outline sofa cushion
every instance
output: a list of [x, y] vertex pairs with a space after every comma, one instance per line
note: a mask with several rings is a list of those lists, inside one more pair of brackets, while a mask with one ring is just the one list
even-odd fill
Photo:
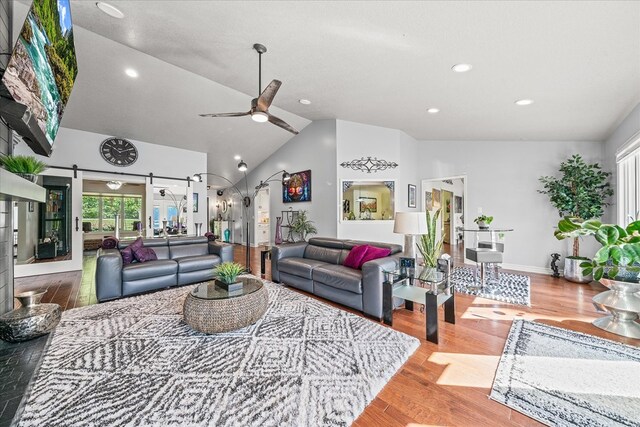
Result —
[[173, 260], [155, 260], [143, 263], [134, 263], [123, 267], [122, 274], [123, 281], [132, 281], [175, 274], [177, 274], [178, 266], [177, 262]]
[[341, 249], [330, 248], [321, 246], [317, 246], [310, 244], [305, 248], [304, 258], [311, 259], [328, 263], [335, 264], [339, 264], [339, 261], [341, 253]]
[[313, 278], [314, 282], [319, 282], [332, 287], [358, 294], [362, 294], [362, 271], [341, 265], [325, 264], [327, 265], [319, 266], [313, 270]]
[[389, 256], [392, 251], [388, 248], [381, 248], [373, 246], [367, 246], [367, 250], [361, 261], [359, 268], [362, 268], [362, 265], [369, 261]]
[[170, 255], [171, 259], [176, 259], [186, 257], [201, 256], [209, 254], [208, 244], [205, 238], [205, 241], [201, 243], [188, 244], [184, 245], [169, 245]]
[[327, 265], [327, 263], [312, 259], [290, 257], [279, 260], [278, 265], [279, 271], [311, 280], [313, 270], [318, 267], [323, 265]]
[[367, 251], [368, 245], [362, 245], [360, 246], [356, 246], [352, 249], [344, 260], [342, 264], [347, 267], [355, 269], [359, 269], [361, 262]]
[[365, 245], [374, 246], [380, 248], [386, 248], [390, 249], [390, 255], [402, 252], [404, 247], [402, 245], [380, 242], [359, 241], [355, 240], [344, 240], [345, 249], [350, 249], [356, 246]]
[[213, 254], [209, 255], [204, 255], [188, 257], [177, 258], [176, 260], [178, 264], [178, 272], [181, 273], [197, 271], [201, 270], [212, 269], [221, 262], [221, 258], [216, 255]]
[[158, 258], [153, 248], [147, 247], [141, 247], [134, 251], [133, 252], [134, 257], [138, 262], [142, 263], [150, 261], [157, 260]]

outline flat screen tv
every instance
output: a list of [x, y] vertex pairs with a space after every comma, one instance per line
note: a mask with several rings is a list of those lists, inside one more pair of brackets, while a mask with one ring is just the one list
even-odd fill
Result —
[[0, 114], [7, 122], [27, 143], [38, 154], [49, 156], [77, 75], [77, 65], [69, 0], [34, 0], [29, 11], [7, 66], [2, 77], [2, 91], [0, 99]]

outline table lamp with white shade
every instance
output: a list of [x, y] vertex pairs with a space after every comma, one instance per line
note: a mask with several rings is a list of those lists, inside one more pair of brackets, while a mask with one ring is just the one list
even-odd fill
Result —
[[404, 248], [404, 255], [407, 257], [416, 258], [416, 235], [422, 235], [427, 233], [426, 212], [395, 212], [394, 233], [405, 235]]

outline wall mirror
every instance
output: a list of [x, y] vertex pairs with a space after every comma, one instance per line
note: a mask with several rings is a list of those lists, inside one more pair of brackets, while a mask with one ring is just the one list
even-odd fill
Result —
[[45, 188], [46, 192], [46, 203], [26, 202], [13, 202], [13, 252], [14, 264], [19, 265], [72, 260], [72, 227], [74, 227], [72, 216], [72, 179], [67, 177], [49, 176], [44, 175], [38, 178], [37, 184]]
[[344, 220], [393, 220], [395, 209], [395, 181], [374, 181], [362, 180], [360, 181], [342, 181], [342, 213], [341, 218]]

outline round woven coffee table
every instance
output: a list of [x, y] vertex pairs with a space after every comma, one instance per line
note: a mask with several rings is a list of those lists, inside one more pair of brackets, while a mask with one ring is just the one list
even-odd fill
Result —
[[240, 290], [228, 292], [225, 288], [216, 285], [215, 281], [204, 282], [196, 286], [187, 296], [184, 303], [184, 318], [187, 324], [195, 330], [209, 334], [225, 332], [242, 328], [254, 323], [264, 315], [268, 305], [268, 293], [261, 280], [254, 278], [237, 278], [244, 284]]

